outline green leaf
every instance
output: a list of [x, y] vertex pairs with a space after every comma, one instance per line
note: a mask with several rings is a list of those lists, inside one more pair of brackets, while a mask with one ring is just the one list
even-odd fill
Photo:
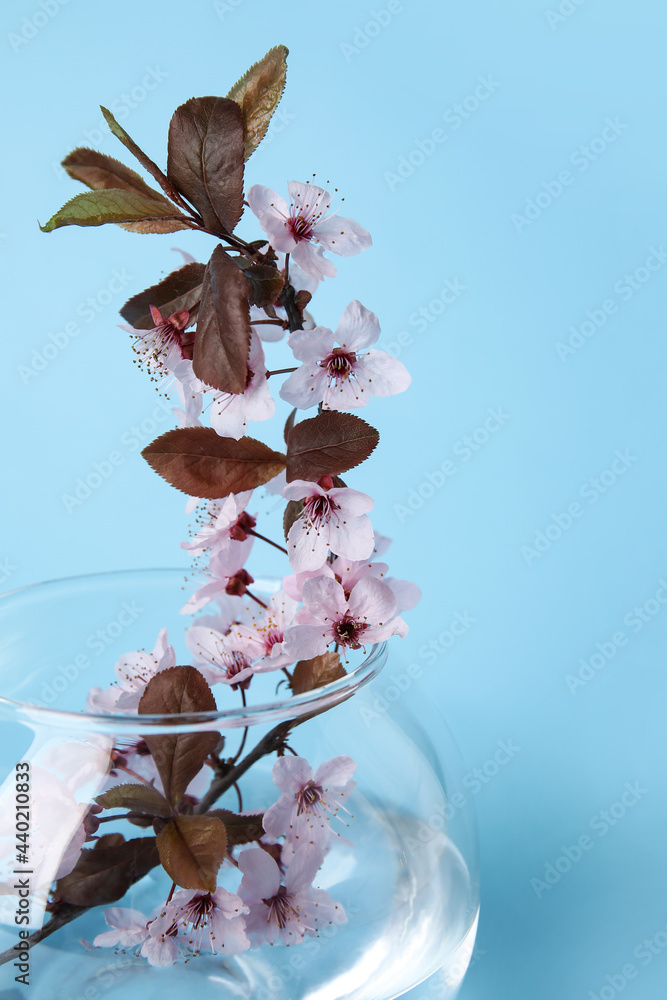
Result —
[[[205, 761], [215, 750], [220, 739], [218, 732], [176, 733], [162, 735], [145, 735], [144, 739], [157, 767], [167, 799], [175, 806], [179, 804], [189, 784], [201, 770]], [[158, 672], [147, 684], [138, 706], [139, 715], [179, 715], [203, 712], [215, 712], [217, 708], [215, 699], [203, 675], [192, 666], [178, 666]]]
[[348, 413], [331, 410], [322, 412], [317, 416], [299, 423], [290, 431], [287, 452], [287, 482], [297, 479], [316, 481], [322, 475], [336, 476], [360, 464], [373, 452], [379, 440], [378, 431], [360, 418]]
[[209, 260], [204, 277], [194, 346], [193, 363], [194, 374], [208, 385], [220, 391], [237, 394], [244, 393], [247, 384], [249, 351], [250, 347], [249, 286], [241, 271], [218, 244]]
[[346, 672], [342, 665], [340, 657], [338, 653], [328, 651], [311, 659], [298, 662], [294, 669], [290, 683], [293, 693], [297, 695], [316, 689], [342, 677], [346, 676]]
[[228, 97], [238, 103], [242, 108], [244, 132], [244, 159], [247, 160], [265, 135], [271, 119], [283, 93], [286, 77], [286, 58], [289, 50], [282, 44], [273, 48], [259, 61], [252, 66], [230, 90]]
[[178, 200], [178, 193], [167, 177], [154, 161], [149, 158], [132, 139], [122, 126], [117, 122], [109, 110], [100, 105], [103, 115], [111, 131], [135, 157], [152, 177], [158, 182], [167, 196], [173, 200]]
[[162, 794], [152, 786], [128, 783], [116, 786], [94, 798], [96, 803], [107, 809], [122, 808], [152, 816], [167, 818], [171, 815], [171, 807]]
[[119, 312], [127, 322], [137, 330], [151, 330], [155, 325], [150, 312], [150, 305], [156, 306], [164, 316], [183, 310], [193, 311], [200, 301], [205, 265], [194, 261], [171, 272], [161, 281], [129, 299]]
[[217, 817], [205, 815], [176, 817], [167, 824], [157, 836], [157, 846], [162, 865], [173, 881], [180, 887], [214, 893], [217, 885], [217, 874], [225, 856], [227, 845], [227, 837], [224, 823]]
[[231, 493], [238, 493], [253, 489], [269, 481], [285, 468], [285, 456], [272, 450], [262, 443], [247, 436], [238, 441], [220, 436], [211, 428], [187, 427], [165, 432], [143, 450], [142, 455], [155, 471], [174, 487], [189, 495], [212, 499], [225, 497]]
[[164, 199], [159, 201], [153, 199], [142, 193], [118, 188], [83, 192], [68, 202], [41, 228], [43, 232], [50, 232], [66, 225], [97, 226], [107, 223], [150, 222], [166, 220], [184, 223], [177, 228], [188, 228], [186, 217], [180, 214], [176, 208]]
[[65, 903], [89, 907], [112, 903], [120, 899], [132, 885], [160, 863], [155, 837], [140, 838], [118, 842], [119, 835], [114, 835], [114, 842], [110, 843], [108, 837], [101, 838], [93, 849], [83, 849], [75, 867], [71, 873], [57, 881], [54, 891], [54, 902]]
[[231, 234], [243, 213], [243, 121], [240, 107], [234, 101], [218, 97], [191, 98], [177, 109], [170, 122], [168, 144], [167, 177], [199, 212], [207, 228], [218, 235]]

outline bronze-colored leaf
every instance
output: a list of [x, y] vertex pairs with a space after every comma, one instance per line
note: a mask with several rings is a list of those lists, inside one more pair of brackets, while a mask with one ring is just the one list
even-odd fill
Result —
[[227, 837], [224, 823], [217, 816], [203, 815], [174, 817], [161, 831], [157, 836], [157, 846], [162, 865], [175, 883], [184, 888], [213, 893], [216, 889], [218, 872], [226, 853]]
[[324, 411], [317, 416], [298, 423], [290, 433], [287, 451], [287, 482], [297, 479], [316, 481], [322, 475], [338, 475], [360, 464], [373, 452], [379, 440], [379, 434], [373, 427], [360, 418], [352, 414], [332, 410]]
[[243, 155], [244, 129], [241, 109], [235, 101], [219, 97], [191, 98], [178, 108], [172, 118], [169, 129], [168, 146], [167, 177], [199, 212], [207, 228], [218, 235], [232, 232], [243, 213], [243, 182], [244, 166]]
[[158, 200], [138, 191], [119, 188], [109, 188], [84, 192], [74, 197], [55, 213], [45, 225], [40, 227], [43, 232], [49, 232], [67, 225], [98, 226], [108, 223], [124, 223], [162, 221], [167, 220], [184, 223], [178, 228], [189, 228], [187, 217], [181, 214], [176, 207], [162, 197]]
[[185, 265], [171, 272], [161, 281], [129, 299], [120, 311], [124, 319], [137, 330], [152, 329], [155, 325], [150, 312], [150, 305], [156, 306], [164, 316], [183, 310], [191, 310], [199, 303], [205, 268], [204, 264], [194, 262]]
[[262, 822], [264, 814], [262, 812], [249, 815], [240, 815], [225, 809], [213, 809], [206, 813], [207, 816], [213, 816], [222, 820], [226, 829], [228, 850], [231, 847], [258, 841], [265, 833]]
[[143, 784], [128, 783], [115, 786], [107, 791], [95, 797], [95, 802], [106, 809], [121, 808], [151, 816], [169, 817], [172, 811], [169, 804], [161, 793], [154, 787]]
[[250, 338], [249, 297], [250, 287], [242, 272], [219, 244], [213, 252], [204, 275], [194, 348], [193, 363], [194, 374], [208, 385], [220, 391], [238, 394], [245, 392], [247, 381]]
[[[157, 767], [167, 799], [175, 806], [179, 804], [189, 784], [202, 768], [206, 759], [216, 750], [221, 734], [213, 732], [181, 733], [176, 732], [162, 735], [144, 735], [145, 741]], [[201, 712], [215, 712], [218, 708], [210, 688], [202, 674], [192, 666], [178, 666], [158, 672], [147, 684], [138, 706], [139, 715], [188, 715]]]
[[284, 276], [277, 268], [267, 265], [253, 264], [243, 270], [250, 287], [249, 298], [250, 304], [263, 308], [276, 302], [284, 285]]
[[213, 499], [253, 489], [269, 481], [285, 468], [285, 456], [272, 450], [266, 444], [245, 436], [239, 441], [221, 437], [211, 428], [187, 427], [165, 432], [142, 451], [143, 456], [153, 469], [172, 485], [188, 495]]
[[291, 412], [286, 421], [284, 428], [284, 436], [285, 444], [287, 445], [289, 441], [289, 437], [295, 424], [295, 421], [297, 413], [297, 408], [294, 408]]
[[178, 193], [167, 177], [154, 161], [149, 158], [134, 141], [125, 130], [115, 119], [111, 112], [101, 105], [101, 110], [110, 130], [136, 158], [144, 168], [159, 184], [167, 196], [173, 200], [178, 200]]
[[258, 62], [253, 65], [230, 90], [228, 97], [240, 104], [243, 114], [244, 136], [244, 158], [247, 159], [257, 147], [266, 133], [272, 116], [281, 98], [285, 86], [287, 49], [283, 44], [273, 48]]
[[291, 528], [295, 522], [302, 514], [304, 506], [303, 500], [296, 501], [290, 500], [287, 503], [283, 516], [283, 528], [286, 541]]
[[328, 651], [311, 659], [298, 662], [294, 669], [290, 685], [295, 695], [305, 693], [330, 683], [342, 677], [346, 676], [346, 672], [342, 665], [340, 657], [338, 653]]
[[142, 234], [164, 234], [171, 233], [191, 228], [190, 223], [174, 220], [155, 220], [151, 221], [141, 221], [130, 223], [118, 223], [118, 227], [127, 231]]
[[81, 181], [93, 190], [99, 190], [112, 188], [136, 191], [149, 197], [161, 200], [162, 195], [147, 185], [140, 175], [117, 159], [90, 148], [80, 147], [68, 154], [61, 163], [71, 178]]
[[71, 873], [57, 881], [54, 891], [54, 901], [90, 907], [109, 904], [121, 899], [130, 886], [160, 863], [155, 837], [138, 838], [128, 841], [109, 843], [108, 837], [102, 837], [93, 849], [83, 849], [75, 867]]

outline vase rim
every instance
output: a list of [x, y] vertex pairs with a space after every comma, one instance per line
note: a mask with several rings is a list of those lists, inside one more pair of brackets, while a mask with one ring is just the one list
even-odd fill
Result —
[[[0, 713], [11, 716], [13, 720], [60, 729], [93, 731], [102, 734], [119, 734], [149, 730], [153, 734], [172, 732], [175, 728], [190, 732], [205, 731], [215, 728], [230, 729], [300, 718], [314, 714], [348, 698], [377, 675], [387, 661], [387, 641], [371, 645], [363, 660], [343, 677], [305, 693], [262, 703], [221, 710], [166, 716], [62, 710], [0, 695]], [[52, 579], [22, 586], [0, 594], [0, 612], [8, 599], [32, 595], [56, 587], [60, 589], [85, 583], [96, 586], [124, 577], [158, 576], [164, 579], [177, 574], [182, 581], [184, 567], [159, 567], [147, 569], [114, 570]], [[263, 585], [276, 589], [281, 583], [280, 577], [256, 577], [257, 588], [261, 591]]]

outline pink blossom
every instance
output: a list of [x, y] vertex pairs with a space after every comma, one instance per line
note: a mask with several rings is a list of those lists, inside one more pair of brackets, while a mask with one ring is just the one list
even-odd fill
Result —
[[268, 608], [261, 615], [253, 617], [250, 623], [232, 626], [232, 634], [239, 649], [244, 651], [253, 662], [252, 671], [258, 673], [275, 670], [290, 665], [293, 661], [284, 651], [283, 643], [285, 630], [291, 625], [299, 603], [282, 592], [272, 595]]
[[181, 610], [181, 614], [193, 614], [208, 604], [211, 600], [224, 598], [226, 594], [232, 596], [240, 596], [245, 592], [244, 588], [238, 585], [242, 577], [247, 584], [253, 582], [253, 578], [242, 569], [247, 557], [247, 551], [244, 545], [237, 542], [235, 545], [212, 555], [207, 568], [204, 572], [209, 579], [193, 593]]
[[[255, 527], [256, 519], [245, 511], [252, 495], [252, 490], [237, 494], [230, 494], [225, 499], [209, 501], [207, 507], [208, 519], [190, 542], [181, 542], [181, 548], [198, 553], [208, 549], [215, 553], [222, 553], [241, 544], [245, 544], [243, 563], [247, 559], [252, 545], [252, 538], [248, 532]], [[236, 549], [235, 559], [241, 557], [241, 551]]]
[[382, 641], [392, 635], [406, 636], [408, 630], [405, 622], [396, 615], [397, 601], [393, 591], [384, 583], [371, 577], [365, 577], [356, 584], [347, 599], [341, 584], [327, 576], [321, 576], [306, 581], [303, 586], [304, 607], [297, 615], [298, 624], [288, 629], [285, 635], [286, 651], [296, 659], [308, 659], [325, 652], [332, 641], [345, 648], [355, 649]]
[[290, 529], [287, 540], [288, 553], [290, 564], [295, 571], [317, 570], [325, 564], [329, 551], [354, 559], [363, 559], [372, 553], [374, 539], [372, 525], [366, 513], [373, 508], [373, 500], [367, 495], [345, 487], [334, 488], [332, 477], [324, 476], [316, 483], [299, 480], [288, 483], [281, 493], [288, 500], [303, 501], [303, 510]]
[[304, 758], [283, 756], [276, 761], [273, 768], [273, 781], [282, 794], [280, 799], [264, 813], [263, 824], [266, 833], [273, 837], [284, 835], [297, 847], [304, 843], [315, 843], [323, 849], [327, 847], [333, 833], [330, 824], [331, 817], [336, 815], [355, 786], [351, 779], [357, 766], [350, 757], [340, 756], [325, 762], [315, 772]]
[[336, 269], [332, 262], [324, 257], [324, 250], [329, 250], [343, 256], [353, 256], [372, 245], [370, 234], [353, 220], [340, 217], [335, 213], [328, 213], [332, 197], [323, 189], [314, 185], [292, 181], [288, 185], [290, 205], [273, 190], [259, 185], [250, 188], [247, 195], [249, 205], [276, 250], [289, 253], [305, 273], [319, 279], [336, 274]]
[[312, 882], [323, 861], [323, 850], [312, 844], [304, 844], [296, 850], [285, 874], [285, 884], [281, 886], [281, 871], [275, 860], [263, 848], [254, 848], [241, 852], [238, 861], [239, 867], [244, 874], [239, 891], [240, 898], [249, 905], [250, 912], [246, 920], [246, 930], [253, 945], [281, 942], [287, 945], [300, 943], [306, 934], [314, 937], [322, 926], [344, 923], [347, 919], [342, 907], [324, 890], [311, 888]]
[[191, 320], [188, 310], [181, 310], [173, 313], [167, 317], [163, 317], [159, 309], [154, 306], [149, 306], [155, 327], [147, 331], [140, 331], [130, 327], [130, 332], [137, 338], [133, 348], [139, 359], [150, 372], [162, 376], [173, 371], [175, 366], [183, 359], [192, 360], [195, 330], [185, 331]]
[[397, 600], [397, 612], [408, 610], [415, 606], [421, 598], [421, 591], [416, 585], [409, 581], [400, 580], [386, 575], [389, 569], [388, 564], [383, 562], [357, 561], [350, 561], [338, 556], [331, 565], [331, 572], [341, 584], [347, 597], [359, 581], [365, 577], [372, 577], [380, 580], [392, 590]]
[[108, 926], [113, 929], [97, 935], [92, 943], [96, 947], [111, 947], [132, 948], [144, 942], [148, 936], [148, 921], [144, 914], [136, 910], [123, 907], [112, 907], [105, 912], [105, 920]]
[[250, 911], [239, 896], [219, 886], [214, 893], [205, 893], [198, 890], [177, 890], [170, 903], [166, 904], [149, 926], [149, 936], [156, 942], [165, 944], [169, 937], [181, 940], [192, 954], [198, 955], [204, 947], [216, 954], [238, 954], [248, 949], [251, 945], [245, 933], [244, 915]]
[[386, 396], [402, 392], [410, 386], [411, 378], [404, 364], [385, 352], [374, 349], [365, 351], [378, 339], [380, 328], [376, 315], [362, 305], [358, 300], [354, 300], [344, 310], [335, 332], [323, 327], [317, 327], [311, 331], [298, 330], [290, 335], [288, 342], [296, 358], [304, 363], [284, 381], [279, 395], [293, 406], [306, 409], [321, 403], [324, 409], [343, 410], [361, 407], [367, 403], [371, 395]]
[[251, 330], [250, 351], [248, 361], [248, 373], [245, 391], [237, 394], [218, 392], [209, 388], [205, 391], [214, 392], [213, 400], [210, 407], [210, 424], [220, 436], [240, 439], [244, 434], [249, 420], [260, 421], [271, 418], [275, 411], [275, 404], [269, 389], [263, 350], [259, 338], [254, 330]]
[[254, 671], [251, 657], [241, 649], [235, 636], [230, 633], [224, 634], [212, 628], [195, 624], [186, 633], [186, 643], [196, 659], [195, 665], [211, 685], [218, 683], [230, 684], [235, 690], [238, 685], [245, 689]]
[[131, 712], [136, 710], [146, 685], [151, 678], [161, 671], [177, 665], [174, 648], [168, 643], [167, 628], [161, 630], [152, 653], [137, 651], [124, 654], [117, 661], [114, 668], [120, 684], [107, 689], [93, 688], [89, 692], [87, 706], [88, 712]]

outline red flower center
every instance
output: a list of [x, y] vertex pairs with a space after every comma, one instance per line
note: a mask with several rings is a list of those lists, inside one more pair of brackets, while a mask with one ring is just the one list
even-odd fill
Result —
[[321, 800], [323, 796], [323, 791], [321, 786], [316, 785], [310, 780], [295, 796], [297, 804], [297, 815], [300, 815], [318, 804]]
[[335, 348], [329, 355], [320, 362], [320, 366], [326, 369], [330, 379], [335, 381], [347, 379], [354, 374], [354, 366], [357, 361], [357, 357], [355, 352], [346, 351], [342, 348]]
[[311, 222], [300, 215], [290, 215], [290, 217], [286, 222], [286, 227], [294, 239], [298, 242], [311, 240], [313, 231]]
[[369, 627], [367, 623], [359, 622], [348, 615], [345, 616], [334, 624], [334, 631], [336, 635], [336, 640], [340, 645], [347, 646], [353, 649], [358, 649], [362, 644], [361, 638], [365, 630]]
[[281, 930], [285, 928], [292, 916], [298, 917], [298, 913], [292, 904], [293, 897], [284, 886], [281, 886], [275, 896], [262, 901], [269, 907], [269, 920], [275, 920]]

